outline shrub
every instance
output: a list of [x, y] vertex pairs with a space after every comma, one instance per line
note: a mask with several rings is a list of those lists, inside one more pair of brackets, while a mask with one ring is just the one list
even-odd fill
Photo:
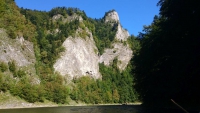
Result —
[[8, 67], [6, 63], [4, 62], [0, 62], [0, 69], [3, 73], [4, 72], [8, 70]]

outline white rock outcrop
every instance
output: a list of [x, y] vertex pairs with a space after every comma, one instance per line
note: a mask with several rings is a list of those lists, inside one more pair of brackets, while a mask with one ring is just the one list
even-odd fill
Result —
[[30, 42], [23, 39], [25, 38], [21, 37], [14, 39], [9, 38], [5, 32], [0, 32], [0, 61], [6, 62], [7, 63], [12, 60], [16, 61], [17, 65], [21, 67], [22, 66], [28, 66], [26, 65], [34, 64], [36, 60], [35, 57], [33, 46], [34, 45]]
[[[99, 67], [98, 62], [99, 64], [99, 58], [96, 51], [97, 51], [97, 49], [95, 43], [93, 39], [92, 33], [88, 32], [89, 34], [89, 38], [88, 36], [84, 38], [76, 36], [77, 37], [69, 37], [64, 41], [63, 46], [64, 47], [66, 48], [65, 52], [62, 53], [61, 58], [58, 59], [54, 65], [54, 69], [62, 75], [64, 76], [66, 75], [70, 77], [71, 79], [75, 77], [79, 77], [87, 75], [87, 76], [91, 76], [93, 78], [98, 79], [96, 78], [101, 78], [101, 76], [99, 72]], [[79, 31], [80, 33], [80, 30]]]
[[119, 22], [119, 17], [117, 12], [116, 11], [112, 11], [110, 12], [106, 15], [105, 16], [105, 22]]
[[120, 70], [124, 70], [128, 64], [132, 57], [132, 53], [133, 53], [131, 49], [127, 46], [123, 45], [123, 43], [114, 43], [112, 46], [114, 47], [111, 49], [107, 48], [109, 49], [105, 49], [105, 51], [100, 57], [100, 63], [103, 63], [108, 66], [111, 64], [112, 64], [113, 61], [116, 57], [118, 60], [117, 65]]
[[120, 23], [119, 17], [117, 12], [116, 11], [112, 11], [108, 13], [105, 15], [105, 20], [106, 24], [108, 22], [110, 22], [111, 25], [115, 25], [113, 23], [117, 24], [118, 25], [117, 30], [117, 32], [115, 38], [120, 41], [126, 41], [129, 36], [130, 36], [127, 30], [123, 29]]
[[55, 15], [52, 17], [53, 22], [54, 21], [56, 21], [60, 19], [65, 23], [68, 22], [70, 22], [77, 19], [78, 20], [81, 22], [83, 21], [83, 18], [80, 16], [76, 14], [74, 14], [70, 16], [68, 14], [65, 18], [63, 15], [59, 14]]
[[119, 21], [119, 17], [116, 11], [111, 11], [105, 15], [105, 22], [109, 22], [112, 25], [117, 24], [117, 32], [114, 39], [118, 40], [112, 44], [113, 48], [109, 48], [105, 49], [103, 54], [100, 56], [98, 56], [98, 50], [96, 46], [91, 32], [86, 28], [86, 32], [90, 35], [88, 35], [84, 38], [77, 35], [83, 31], [79, 28], [76, 32], [75, 37], [71, 36], [67, 38], [63, 44], [63, 46], [66, 50], [62, 53], [60, 58], [58, 59], [54, 65], [54, 69], [62, 75], [64, 76], [68, 76], [69, 79], [73, 79], [75, 77], [79, 77], [84, 76], [86, 75], [96, 79], [101, 77], [101, 75], [99, 71], [99, 63], [104, 63], [104, 64], [109, 66], [113, 61], [117, 57], [118, 61], [117, 65], [120, 70], [124, 70], [126, 68], [132, 57], [132, 51], [129, 47], [125, 42], [129, 36], [129, 35], [128, 31], [124, 30], [120, 24]]
[[128, 31], [124, 30], [126, 29], [123, 29], [121, 25], [118, 25], [117, 33], [116, 34], [115, 38], [120, 41], [126, 41], [130, 35], [129, 35]]
[[115, 11], [110, 11], [105, 17], [105, 22], [110, 22], [112, 26], [114, 21], [116, 25], [117, 24], [118, 24], [117, 31], [115, 37], [115, 39], [119, 42], [116, 42], [112, 44], [113, 48], [109, 48], [105, 49], [103, 54], [100, 57], [100, 63], [105, 63], [103, 64], [108, 65], [112, 64], [113, 61], [116, 57], [118, 60], [118, 61], [117, 65], [120, 70], [124, 70], [128, 64], [132, 57], [132, 53], [133, 53], [129, 46], [125, 44], [125, 45], [122, 43], [126, 43], [127, 40], [130, 35], [129, 34], [127, 30], [123, 29], [121, 25], [120, 24], [118, 13]]
[[23, 37], [19, 37], [15, 39], [12, 39], [7, 36], [6, 32], [2, 29], [0, 29], [0, 61], [2, 61], [6, 63], [13, 60], [15, 61], [18, 67], [23, 67], [23, 68], [27, 67], [26, 70], [27, 73], [30, 74], [34, 74], [35, 76], [35, 64], [36, 60], [33, 47], [33, 43], [30, 42], [25, 40], [24, 39]]

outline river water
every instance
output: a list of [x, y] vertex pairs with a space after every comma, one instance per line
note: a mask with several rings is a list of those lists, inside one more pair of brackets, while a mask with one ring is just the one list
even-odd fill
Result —
[[140, 105], [106, 105], [102, 106], [74, 106], [56, 107], [50, 107], [32, 108], [25, 108], [7, 109], [0, 109], [0, 113], [185, 113], [183, 111], [177, 110], [174, 111], [170, 110], [164, 110], [155, 112], [157, 111], [156, 110], [154, 111], [142, 108]]

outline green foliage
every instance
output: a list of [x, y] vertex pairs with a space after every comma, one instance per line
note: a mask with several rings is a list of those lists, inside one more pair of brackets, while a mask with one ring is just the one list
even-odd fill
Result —
[[0, 0], [0, 16], [1, 16], [5, 13], [6, 7], [5, 8], [6, 5], [5, 0]]
[[0, 91], [6, 92], [8, 90], [12, 87], [15, 81], [16, 80], [12, 80], [11, 77], [5, 74], [0, 71]]
[[198, 89], [200, 78], [200, 67], [199, 69], [200, 62], [199, 57], [200, 55], [198, 51], [200, 47], [199, 45], [200, 41], [198, 37], [200, 30], [199, 21], [200, 17], [198, 12], [200, 12], [199, 7], [198, 1], [178, 0], [160, 0], [159, 4], [161, 8], [160, 9], [160, 15], [155, 17], [152, 24], [144, 27], [144, 32], [139, 35], [142, 39], [141, 48], [138, 55], [135, 57], [134, 64], [136, 67], [134, 71], [136, 72], [135, 79], [135, 87], [138, 92], [143, 103], [148, 105], [163, 106], [171, 105], [170, 99], [173, 99], [182, 105], [186, 107], [190, 106], [194, 107], [200, 104], [199, 94], [199, 87]]
[[0, 70], [0, 90], [2, 90], [3, 78], [2, 72]]
[[117, 25], [119, 24], [115, 23], [114, 24], [113, 26], [108, 23], [105, 23], [103, 19], [96, 19], [94, 20], [90, 18], [88, 18], [88, 20], [84, 22], [85, 24], [92, 32], [96, 45], [99, 51], [100, 55], [103, 54], [105, 48], [109, 48], [111, 47], [111, 43], [114, 41], [115, 35], [117, 31]]
[[37, 85], [34, 85], [30, 84], [30, 82], [28, 78], [24, 77], [25, 78], [20, 79], [20, 81], [16, 83], [16, 84], [11, 87], [10, 92], [12, 94], [15, 96], [18, 96], [24, 99], [29, 102], [33, 103], [34, 102], [40, 101], [41, 103], [43, 100], [43, 92], [41, 92], [41, 86]]
[[16, 71], [16, 62], [13, 60], [8, 62], [9, 70], [13, 73], [17, 72]]
[[108, 67], [103, 65], [105, 64], [99, 64], [100, 68], [100, 71], [102, 75], [102, 80], [95, 80], [87, 76], [76, 79], [74, 79], [75, 86], [73, 88], [70, 94], [70, 97], [74, 100], [79, 101], [79, 100], [84, 102], [87, 103], [92, 103], [96, 104], [103, 103], [121, 103], [132, 102], [137, 101], [137, 94], [133, 88], [133, 77], [131, 73], [131, 68], [129, 64], [129, 68], [128, 68], [122, 72], [119, 71], [114, 65], [116, 65], [117, 59], [113, 64], [113, 67]]
[[47, 99], [54, 102], [63, 104], [67, 102], [67, 100], [66, 99], [69, 94], [67, 87], [62, 84], [63, 80], [63, 79], [61, 76], [57, 75], [51, 75], [50, 77], [49, 75], [47, 81], [44, 81], [47, 83], [43, 83], [39, 85], [37, 85], [31, 84], [30, 79], [29, 77], [25, 76], [20, 79], [14, 86], [13, 84], [11, 88], [10, 89], [11, 94], [15, 95], [13, 96], [18, 96], [26, 100], [27, 101], [32, 103], [37, 102], [42, 102], [46, 99]]
[[34, 26], [30, 23], [31, 22], [25, 19], [22, 14], [21, 15], [19, 9], [16, 5], [14, 1], [10, 0], [1, 0], [2, 5], [3, 5], [0, 10], [0, 26], [1, 28], [5, 28], [10, 37], [11, 38], [15, 39], [18, 36], [24, 36], [26, 39], [31, 41], [32, 39], [35, 35], [35, 26]]
[[20, 11], [20, 13], [24, 15], [25, 16], [27, 20], [31, 20], [29, 21], [36, 26], [41, 28], [42, 27], [44, 29], [48, 29], [50, 25], [49, 26], [50, 21], [49, 23], [50, 18], [48, 12], [43, 11], [39, 11], [35, 10], [25, 9], [21, 8]]
[[77, 8], [73, 8], [69, 7], [70, 8], [64, 7], [55, 7], [57, 8], [53, 8], [50, 12], [49, 10], [49, 16], [52, 17], [55, 15], [60, 14], [64, 16], [68, 16], [66, 15], [72, 16], [73, 14], [77, 14], [83, 17], [84, 20], [86, 17], [86, 15], [83, 10], [82, 12], [81, 10]]
[[7, 71], [8, 69], [8, 65], [4, 62], [0, 62], [0, 71], [3, 72]]
[[139, 38], [132, 35], [127, 39], [127, 44], [128, 42], [129, 46], [132, 50], [134, 55], [137, 54], [138, 54], [138, 52], [141, 48], [140, 43], [140, 39]]
[[45, 80], [43, 79], [44, 80], [43, 83], [44, 88], [45, 92], [44, 97], [49, 100], [54, 102], [63, 104], [67, 102], [67, 98], [69, 94], [68, 89], [67, 87], [62, 84], [64, 80], [62, 76], [58, 75], [50, 75], [48, 76], [47, 76]]
[[27, 76], [26, 75], [25, 71], [21, 69], [20, 68], [17, 72], [17, 76], [20, 78]]

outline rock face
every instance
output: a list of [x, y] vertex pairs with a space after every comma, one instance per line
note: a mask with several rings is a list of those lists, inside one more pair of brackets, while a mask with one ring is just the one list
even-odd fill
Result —
[[105, 22], [110, 22], [112, 26], [113, 21], [114, 23], [115, 21], [117, 25], [118, 24], [117, 32], [115, 36], [115, 39], [119, 42], [116, 42], [112, 44], [113, 48], [111, 49], [109, 48], [104, 50], [106, 51], [100, 56], [100, 63], [104, 63], [106, 65], [110, 65], [116, 57], [118, 60], [118, 61], [117, 65], [120, 70], [124, 70], [131, 59], [132, 57], [132, 53], [133, 53], [131, 49], [130, 49], [128, 45], [124, 44], [126, 45], [122, 44], [127, 42], [124, 42], [127, 40], [130, 35], [129, 35], [128, 31], [124, 30], [120, 24], [119, 17], [116, 11], [111, 11], [110, 14], [109, 12], [105, 18]]
[[[25, 71], [27, 75], [31, 76], [31, 83], [34, 84], [39, 84], [40, 82], [39, 78], [36, 74], [35, 64], [36, 60], [33, 45], [33, 43], [25, 40], [24, 39], [23, 37], [18, 37], [15, 39], [13, 39], [9, 38], [4, 29], [0, 29], [0, 62], [8, 63], [10, 61], [15, 61], [16, 65], [17, 65], [17, 69], [21, 69]], [[7, 75], [10, 75], [12, 73], [7, 73]]]
[[30, 42], [23, 39], [25, 38], [21, 37], [14, 39], [9, 38], [6, 33], [3, 29], [0, 29], [0, 61], [7, 63], [10, 61], [14, 60], [16, 62], [17, 66], [26, 68], [26, 71], [31, 74], [35, 74], [35, 69], [34, 67], [36, 60], [33, 47], [33, 44]]
[[[35, 63], [35, 58], [33, 48], [33, 44], [32, 44], [29, 42], [24, 40], [23, 37], [18, 38], [13, 40], [14, 39], [9, 39], [9, 38], [5, 36], [6, 37], [2, 36], [0, 42], [1, 40], [0, 44], [1, 42], [0, 49], [1, 53], [0, 60], [5, 61], [3, 62], [7, 62], [11, 60], [15, 60], [17, 62], [18, 66], [25, 66], [30, 64]], [[2, 35], [2, 32], [1, 33]]]
[[117, 12], [116, 11], [112, 11], [110, 12], [106, 15], [105, 16], [105, 22], [119, 22], [119, 17]]
[[88, 30], [87, 33], [90, 35], [84, 38], [79, 37], [78, 35], [74, 37], [68, 37], [63, 44], [63, 45], [66, 49], [65, 52], [62, 53], [61, 58], [57, 60], [57, 61], [54, 65], [54, 69], [62, 75], [66, 75], [70, 76], [71, 79], [75, 77], [78, 77], [86, 75], [90, 76], [96, 79], [101, 77], [99, 72], [99, 68], [98, 64], [99, 58], [97, 54], [97, 49], [95, 43], [93, 39], [92, 32], [91, 34]]
[[121, 25], [120, 26], [120, 22], [118, 14], [116, 11], [112, 11], [106, 14], [108, 15], [105, 15], [105, 22], [107, 22], [111, 23], [112, 26], [114, 22], [116, 25], [117, 23], [118, 27], [116, 35], [116, 39], [120, 41], [126, 41], [129, 36], [130, 36], [127, 30], [123, 29]]
[[120, 26], [122, 25], [118, 25], [118, 29], [116, 35], [116, 39], [120, 41], [126, 41], [129, 36], [130, 36], [128, 32], [129, 31], [127, 31]]
[[[132, 51], [126, 43], [127, 38], [129, 37], [129, 33], [121, 27], [120, 23], [119, 22], [119, 17], [116, 11], [110, 11], [105, 17], [105, 22], [107, 22], [111, 23], [111, 25], [117, 24], [118, 26], [117, 32], [115, 38], [117, 40], [116, 42], [112, 44], [113, 48], [107, 48], [101, 56], [98, 56], [98, 50], [96, 46], [91, 32], [86, 28], [86, 31], [88, 34], [85, 38], [81, 37], [78, 34], [83, 31], [79, 28], [76, 32], [75, 37], [68, 37], [63, 44], [63, 46], [66, 50], [62, 54], [60, 58], [58, 59], [54, 65], [54, 69], [62, 75], [67, 76], [71, 79], [75, 77], [79, 77], [87, 75], [92, 77], [96, 79], [101, 77], [100, 73], [99, 72], [99, 63], [105, 63], [103, 64], [108, 65], [112, 64], [113, 60], [117, 57], [118, 61], [117, 65], [120, 70], [124, 70], [132, 57]], [[81, 21], [81, 19], [78, 20]]]
[[118, 60], [117, 65], [120, 70], [124, 70], [125, 69], [129, 62], [132, 57], [132, 53], [133, 53], [131, 49], [127, 46], [125, 46], [121, 43], [115, 43], [111, 46], [115, 47], [111, 49], [106, 49], [104, 53], [102, 53], [104, 54], [100, 56], [100, 63], [105, 63], [103, 64], [108, 65], [112, 64], [113, 61], [116, 57]]
[[58, 14], [56, 15], [55, 15], [51, 18], [55, 21], [61, 19], [64, 23], [73, 21], [74, 20], [78, 19], [79, 21], [83, 21], [83, 18], [82, 17], [77, 15], [78, 14], [74, 14], [70, 16], [69, 15], [66, 17], [62, 16], [64, 15]]

